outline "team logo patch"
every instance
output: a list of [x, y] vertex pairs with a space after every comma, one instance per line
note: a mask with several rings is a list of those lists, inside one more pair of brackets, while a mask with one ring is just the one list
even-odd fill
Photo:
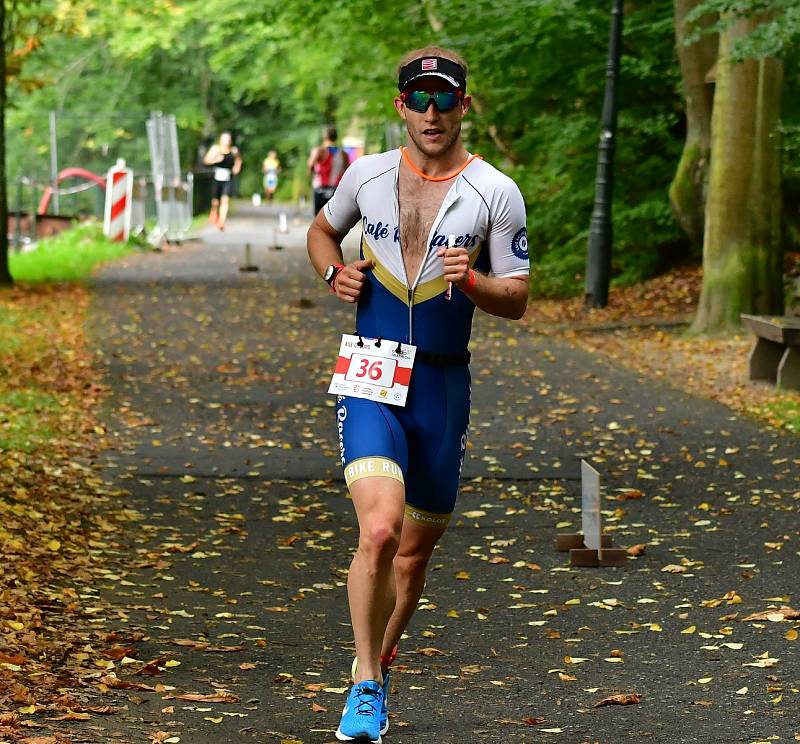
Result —
[[437, 70], [437, 61], [434, 57], [434, 59], [423, 59], [422, 62], [421, 68], [423, 71], [432, 70]]
[[512, 251], [518, 258], [527, 260], [529, 257], [527, 232], [526, 227], [522, 227], [514, 236], [512, 242]]

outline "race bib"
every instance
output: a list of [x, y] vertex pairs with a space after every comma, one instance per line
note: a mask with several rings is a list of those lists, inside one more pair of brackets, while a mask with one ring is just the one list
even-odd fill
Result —
[[214, 180], [226, 182], [231, 180], [231, 169], [215, 167], [214, 170]]
[[399, 406], [405, 406], [409, 388], [416, 350], [415, 346], [386, 339], [379, 340], [344, 334], [343, 336], [336, 365], [328, 392], [332, 394], [364, 398]]

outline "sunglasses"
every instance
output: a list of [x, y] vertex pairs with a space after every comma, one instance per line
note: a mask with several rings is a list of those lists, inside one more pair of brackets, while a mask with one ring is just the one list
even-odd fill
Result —
[[406, 106], [413, 111], [420, 113], [425, 113], [430, 105], [432, 101], [440, 113], [446, 113], [454, 109], [463, 97], [462, 91], [435, 91], [413, 90], [408, 92], [403, 92], [400, 97]]

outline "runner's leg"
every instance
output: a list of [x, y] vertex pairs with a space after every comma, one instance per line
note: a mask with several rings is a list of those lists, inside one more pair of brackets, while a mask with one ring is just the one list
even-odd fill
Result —
[[230, 198], [227, 194], [223, 194], [220, 199], [219, 216], [218, 224], [221, 230], [224, 227], [227, 217], [229, 209], [229, 204]]
[[399, 548], [393, 562], [396, 591], [396, 600], [394, 610], [387, 625], [382, 645], [381, 655], [388, 657], [400, 639], [416, 609], [425, 585], [427, 566], [436, 544], [445, 531], [445, 527], [422, 524], [406, 516], [403, 523]]
[[355, 682], [372, 679], [382, 682], [379, 656], [387, 625], [395, 606], [395, 583], [393, 563], [399, 544], [403, 522], [404, 494], [403, 484], [395, 479], [383, 477], [367, 477], [352, 483], [350, 489], [358, 519], [360, 532], [357, 551], [352, 561], [348, 577], [348, 595], [357, 656], [359, 660]]

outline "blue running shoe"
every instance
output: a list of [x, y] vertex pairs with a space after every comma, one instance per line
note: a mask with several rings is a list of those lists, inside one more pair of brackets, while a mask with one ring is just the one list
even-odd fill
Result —
[[[384, 673], [384, 677], [382, 686], [383, 698], [381, 709], [380, 728], [381, 737], [386, 734], [389, 727], [388, 704], [388, 699], [390, 688], [390, 672], [387, 668]], [[358, 661], [356, 656], [353, 661], [351, 669], [351, 674], [354, 680], [356, 674]]]
[[336, 738], [340, 741], [348, 742], [353, 741], [362, 744], [381, 744], [381, 712], [383, 705], [383, 689], [378, 683], [372, 680], [368, 680], [353, 686], [346, 702], [339, 727], [336, 732]]

